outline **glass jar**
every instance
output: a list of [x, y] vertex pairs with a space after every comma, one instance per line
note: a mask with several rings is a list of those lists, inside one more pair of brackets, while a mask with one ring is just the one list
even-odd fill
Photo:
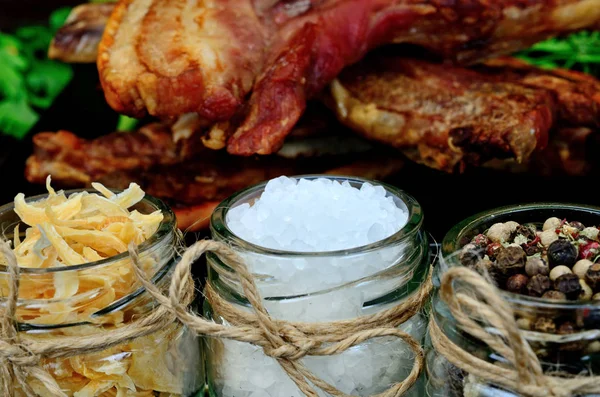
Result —
[[[600, 373], [600, 301], [554, 301], [498, 290], [501, 295], [513, 308], [518, 325], [538, 358], [545, 372], [563, 376], [584, 376]], [[456, 253], [475, 236], [486, 231], [494, 224], [515, 221], [520, 224], [531, 223], [540, 226], [547, 218], [554, 217], [581, 222], [585, 225], [600, 225], [600, 208], [580, 205], [542, 203], [499, 208], [468, 218], [451, 229], [444, 238], [439, 264], [434, 274], [434, 286], [439, 287], [441, 278], [449, 267], [462, 266]], [[496, 385], [476, 379], [455, 366], [433, 349], [428, 337], [426, 358], [427, 390], [429, 396], [441, 397], [464, 396], [518, 396], [519, 392], [503, 389]], [[507, 361], [481, 341], [462, 330], [450, 312], [448, 307], [434, 292], [431, 315], [444, 334], [455, 344], [479, 358], [498, 365], [502, 365]], [[556, 324], [569, 322], [578, 326], [576, 332], [567, 334], [545, 333], [531, 330], [531, 324], [541, 318], [549, 319]], [[494, 332], [494, 328], [489, 328], [489, 332]]]
[[[278, 251], [257, 246], [236, 236], [228, 227], [226, 219], [229, 209], [245, 203], [252, 203], [263, 193], [264, 183], [245, 190], [225, 200], [212, 215], [210, 232], [215, 240], [227, 242], [242, 257], [255, 278], [265, 306], [273, 318], [298, 322], [326, 322], [355, 318], [376, 313], [394, 306], [416, 293], [429, 276], [430, 256], [428, 237], [421, 229], [423, 217], [420, 205], [409, 195], [391, 186], [381, 184], [400, 208], [408, 212], [408, 222], [400, 231], [386, 239], [370, 245], [346, 250], [314, 253]], [[382, 392], [393, 384], [404, 380], [413, 366], [414, 354], [402, 340], [388, 337], [369, 340], [334, 356], [306, 357], [302, 360], [314, 374], [345, 393], [366, 396]], [[275, 360], [265, 355], [260, 347], [235, 341], [207, 338], [207, 376], [210, 395], [216, 397], [282, 397], [299, 397], [303, 395]], [[240, 309], [251, 310], [240, 285], [230, 271], [228, 264], [215, 255], [207, 255], [208, 278], [215, 291], [223, 298]], [[399, 327], [421, 342], [426, 328], [425, 317], [419, 312]], [[220, 323], [227, 322], [205, 302], [205, 315]], [[347, 182], [359, 188], [366, 180], [332, 177], [327, 178]], [[420, 396], [421, 385], [417, 384], [407, 395]]]
[[[151, 312], [157, 305], [141, 286], [134, 273], [129, 254], [126, 252], [103, 260], [60, 268], [21, 268], [19, 294], [16, 313], [19, 332], [32, 341], [48, 341], [55, 337], [74, 336], [103, 335]], [[178, 323], [173, 324], [157, 332], [99, 352], [58, 359], [42, 359], [42, 367], [52, 376], [67, 395], [79, 397], [90, 396], [159, 396], [164, 397], [191, 396], [204, 387], [203, 361], [198, 338]], [[138, 247], [140, 262], [147, 275], [161, 289], [168, 289], [171, 273], [178, 259], [177, 246], [181, 238], [173, 212], [160, 200], [147, 196], [132, 208], [145, 214], [160, 210], [164, 216], [156, 232]], [[20, 236], [24, 237], [27, 225], [22, 224], [11, 203], [0, 208], [0, 227], [5, 231], [5, 238], [14, 238], [10, 233], [19, 224]], [[3, 265], [0, 269], [1, 304], [5, 306], [10, 276]], [[53, 395], [35, 379], [29, 379], [30, 385], [37, 394], [44, 397]], [[46, 195], [28, 198], [28, 202], [44, 199]]]

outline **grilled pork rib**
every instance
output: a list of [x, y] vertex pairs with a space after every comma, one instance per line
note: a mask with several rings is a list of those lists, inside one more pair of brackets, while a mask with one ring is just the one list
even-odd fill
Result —
[[277, 155], [254, 157], [229, 156], [225, 151], [214, 151], [203, 147], [198, 141], [201, 137], [198, 133], [174, 143], [173, 132], [178, 123], [153, 123], [131, 133], [115, 132], [93, 140], [82, 139], [67, 131], [39, 133], [33, 137], [34, 153], [26, 162], [26, 177], [29, 182], [43, 184], [47, 176], [51, 174], [54, 184], [61, 187], [84, 187], [97, 180], [110, 187], [120, 189], [127, 187], [133, 181], [141, 185], [147, 193], [164, 200], [173, 206], [181, 228], [203, 228], [214, 207], [226, 197], [241, 189], [283, 174], [291, 175], [320, 173], [351, 175], [374, 179], [382, 179], [400, 170], [405, 162], [389, 149], [377, 148], [362, 139], [356, 139], [337, 123], [334, 116], [322, 117], [322, 109], [314, 105], [295, 128], [291, 138]]
[[547, 146], [549, 130], [556, 126], [600, 128], [600, 82], [584, 74], [562, 70], [544, 71], [510, 58], [492, 60], [488, 64], [468, 69], [395, 56], [372, 56], [345, 70], [330, 87], [339, 120], [366, 137], [400, 148], [409, 158], [434, 168], [450, 172], [456, 169], [462, 169], [468, 164], [480, 165], [493, 158], [512, 158], [521, 163], [526, 162], [534, 151], [543, 149]]
[[110, 18], [99, 50], [98, 63], [102, 84], [109, 104], [117, 111], [137, 116], [147, 113], [158, 116], [174, 116], [193, 111], [209, 122], [227, 121], [241, 111], [244, 115], [240, 126], [228, 126], [234, 133], [228, 140], [228, 152], [239, 155], [268, 154], [277, 151], [304, 109], [306, 100], [320, 91], [346, 66], [360, 60], [370, 49], [386, 43], [413, 43], [447, 58], [466, 62], [523, 48], [543, 38], [595, 25], [600, 21], [600, 0], [460, 0], [295, 0], [282, 2], [251, 0], [208, 0], [198, 3], [181, 0], [121, 0]]
[[34, 154], [27, 160], [26, 177], [30, 182], [40, 182], [47, 175], [52, 175], [60, 186], [77, 187], [86, 186], [107, 174], [137, 169], [146, 169], [159, 165], [173, 165], [190, 159], [203, 149], [197, 134], [186, 140], [174, 143], [172, 128], [168, 123], [153, 123], [141, 128], [134, 133], [115, 133], [103, 136], [92, 141], [80, 138], [68, 131], [60, 131], [56, 133], [44, 132], [36, 134], [33, 138]]

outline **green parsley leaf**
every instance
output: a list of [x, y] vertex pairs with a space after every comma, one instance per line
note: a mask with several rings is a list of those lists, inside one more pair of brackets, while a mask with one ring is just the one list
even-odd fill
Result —
[[528, 62], [543, 68], [562, 68], [578, 70], [587, 73], [600, 77], [600, 32], [594, 32], [582, 31], [570, 35], [564, 38], [554, 38], [535, 44], [529, 49], [518, 53], [517, 56]]
[[32, 67], [26, 77], [27, 86], [30, 92], [29, 99], [31, 104], [37, 107], [44, 109], [50, 107], [55, 98], [60, 94], [72, 78], [72, 70], [68, 65], [48, 60], [42, 61], [35, 61]]
[[132, 118], [124, 115], [120, 115], [118, 120], [117, 127], [117, 131], [132, 131], [138, 125], [139, 121], [138, 119]]
[[71, 7], [64, 7], [56, 10], [51, 14], [49, 20], [49, 24], [50, 30], [54, 33], [64, 25], [71, 11]]
[[35, 125], [39, 118], [38, 114], [29, 106], [25, 100], [13, 101], [4, 100], [6, 101], [0, 101], [0, 130], [6, 134], [13, 136], [19, 139], [23, 138], [31, 128]]
[[47, 27], [41, 26], [25, 26], [27, 27], [22, 27], [16, 30], [15, 35], [23, 43], [23, 50], [27, 52], [30, 56], [35, 56], [35, 53], [39, 50], [44, 57], [52, 38], [52, 33]]
[[28, 67], [28, 60], [21, 54], [20, 50], [21, 46], [19, 42], [10, 36], [0, 33], [0, 99], [5, 98], [12, 98], [23, 97], [24, 83], [23, 71]]
[[36, 109], [44, 109], [48, 108], [72, 78], [72, 68], [68, 65], [47, 60], [47, 49], [56, 30], [62, 26], [70, 12], [70, 8], [61, 8], [52, 13], [49, 19], [49, 27], [35, 25], [18, 28], [13, 35], [0, 33], [0, 131], [18, 138], [23, 138], [39, 119]]

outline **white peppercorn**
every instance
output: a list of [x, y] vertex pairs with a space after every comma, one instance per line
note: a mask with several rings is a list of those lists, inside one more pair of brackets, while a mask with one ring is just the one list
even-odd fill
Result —
[[564, 274], [570, 274], [573, 272], [566, 266], [561, 265], [553, 268], [550, 272], [549, 276], [552, 281], [554, 281]]
[[542, 258], [536, 257], [528, 257], [526, 261], [525, 270], [528, 276], [532, 277], [538, 274], [545, 275], [549, 275], [549, 266]]
[[598, 228], [594, 227], [585, 227], [579, 234], [591, 240], [596, 240], [598, 237], [599, 232]]
[[502, 223], [493, 224], [487, 232], [486, 235], [491, 241], [495, 242], [500, 243], [504, 242], [509, 239], [511, 233], [509, 229]]
[[583, 259], [576, 262], [572, 269], [573, 273], [577, 275], [580, 279], [584, 279], [587, 271], [593, 264], [593, 262], [587, 259]]
[[600, 341], [594, 341], [592, 342], [587, 344], [585, 351], [588, 353], [595, 353], [600, 352]]
[[520, 224], [514, 221], [509, 221], [504, 223], [504, 227], [511, 233], [515, 232], [520, 225]]
[[540, 235], [540, 239], [542, 244], [547, 247], [548, 246], [553, 242], [559, 239], [558, 235], [556, 234], [554, 230], [544, 230]]
[[544, 231], [551, 230], [553, 231], [560, 227], [560, 225], [562, 222], [559, 218], [555, 217], [551, 217], [546, 220], [543, 225], [542, 230]]

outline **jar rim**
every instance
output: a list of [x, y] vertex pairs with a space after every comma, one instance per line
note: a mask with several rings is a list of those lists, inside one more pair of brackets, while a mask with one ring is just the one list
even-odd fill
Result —
[[[176, 218], [173, 210], [161, 200], [146, 194], [140, 203], [148, 204], [156, 210], [160, 210], [163, 215], [163, 218], [154, 234], [137, 246], [140, 254], [153, 248], [158, 244], [176, 228]], [[126, 260], [129, 256], [129, 252], [126, 251], [121, 253], [98, 261], [88, 262], [77, 265], [54, 268], [37, 268], [19, 267], [20, 274], [53, 274], [61, 272], [84, 270], [103, 266], [121, 260]], [[68, 196], [74, 193], [82, 192], [99, 193], [94, 189], [71, 189], [63, 192]], [[4, 214], [10, 211], [14, 211], [14, 202], [0, 206], [0, 215]], [[25, 202], [34, 202], [48, 197], [47, 193], [26, 198]], [[8, 272], [5, 265], [0, 265], [0, 274]], [[124, 190], [108, 189], [117, 195]]]
[[[524, 213], [539, 210], [574, 211], [589, 214], [600, 217], [600, 207], [588, 205], [569, 203], [542, 202], [525, 204], [504, 206], [481, 212], [465, 219], [454, 226], [443, 238], [441, 251], [439, 257], [441, 262], [438, 271], [443, 272], [442, 267], [463, 266], [457, 258], [461, 248], [460, 243], [461, 238], [469, 231], [480, 225], [487, 223], [495, 218], [503, 215]], [[567, 301], [555, 301], [511, 292], [499, 289], [500, 293], [508, 303], [526, 306], [535, 306], [540, 308], [563, 309], [573, 310], [578, 309], [587, 309], [600, 310], [600, 301], [585, 301], [581, 300]]]
[[362, 178], [347, 176], [310, 174], [293, 176], [289, 178], [313, 180], [323, 178], [341, 182], [346, 181], [357, 184], [369, 183], [378, 186], [382, 186], [387, 192], [400, 200], [407, 207], [408, 217], [406, 224], [398, 231], [390, 236], [376, 242], [352, 248], [332, 251], [305, 252], [282, 250], [268, 248], [249, 242], [238, 236], [228, 227], [226, 219], [228, 211], [238, 202], [246, 197], [258, 194], [263, 191], [268, 181], [257, 184], [240, 191], [227, 198], [219, 204], [211, 216], [210, 227], [212, 236], [220, 238], [246, 250], [265, 255], [271, 255], [313, 257], [326, 257], [357, 254], [377, 250], [390, 244], [402, 241], [410, 238], [421, 229], [424, 217], [422, 208], [415, 198], [402, 190], [393, 186], [379, 181]]

